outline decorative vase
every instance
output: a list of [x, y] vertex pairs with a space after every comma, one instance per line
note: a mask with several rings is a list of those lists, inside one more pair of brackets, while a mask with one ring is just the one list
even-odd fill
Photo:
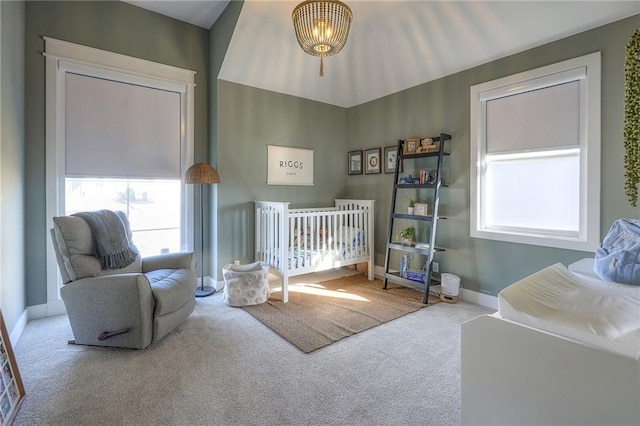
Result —
[[412, 246], [413, 244], [413, 238], [402, 238], [402, 245], [408, 246]]
[[408, 207], [408, 213], [409, 215], [413, 215], [414, 213], [414, 207]]

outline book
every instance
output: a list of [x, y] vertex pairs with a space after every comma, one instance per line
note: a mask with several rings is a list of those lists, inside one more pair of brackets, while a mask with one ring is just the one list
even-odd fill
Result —
[[410, 267], [411, 254], [405, 254], [401, 257], [400, 262], [400, 276], [405, 277], [405, 273]]
[[415, 270], [409, 269], [404, 272], [404, 278], [414, 281], [420, 282], [424, 283], [426, 280], [426, 276], [427, 272], [424, 270]]

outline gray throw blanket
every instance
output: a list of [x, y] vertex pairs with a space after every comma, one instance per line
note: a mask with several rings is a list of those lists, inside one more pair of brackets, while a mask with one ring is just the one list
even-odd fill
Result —
[[137, 253], [132, 247], [130, 243], [124, 226], [121, 220], [115, 212], [108, 210], [100, 210], [91, 212], [81, 212], [72, 214], [85, 220], [91, 230], [96, 247], [96, 256], [103, 261], [103, 269], [119, 269], [125, 267], [130, 264], [136, 259]]

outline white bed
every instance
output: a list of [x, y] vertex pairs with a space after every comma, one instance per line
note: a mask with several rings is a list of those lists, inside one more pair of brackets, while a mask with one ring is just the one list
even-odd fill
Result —
[[499, 311], [492, 315], [484, 315], [462, 325], [462, 424], [547, 424], [562, 425], [569, 424], [640, 425], [640, 287], [602, 281], [592, 274], [592, 260], [584, 260], [570, 266], [571, 271], [558, 264], [538, 272], [504, 289], [499, 296]]
[[374, 200], [358, 200], [336, 199], [333, 207], [289, 209], [289, 202], [255, 201], [255, 260], [265, 262], [281, 275], [283, 302], [288, 302], [288, 277], [313, 272], [361, 263], [368, 262], [368, 280], [374, 280]]

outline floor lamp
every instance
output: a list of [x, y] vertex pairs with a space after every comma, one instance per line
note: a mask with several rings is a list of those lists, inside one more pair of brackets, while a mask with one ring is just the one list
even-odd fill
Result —
[[196, 288], [195, 295], [197, 297], [205, 297], [214, 294], [217, 290], [213, 287], [204, 285], [204, 231], [203, 208], [203, 184], [215, 184], [220, 182], [220, 178], [219, 175], [215, 169], [206, 163], [194, 163], [186, 172], [184, 182], [188, 184], [199, 184], [200, 200], [200, 232], [201, 236], [200, 240], [201, 258], [200, 266], [201, 272], [201, 281], [200, 286]]

